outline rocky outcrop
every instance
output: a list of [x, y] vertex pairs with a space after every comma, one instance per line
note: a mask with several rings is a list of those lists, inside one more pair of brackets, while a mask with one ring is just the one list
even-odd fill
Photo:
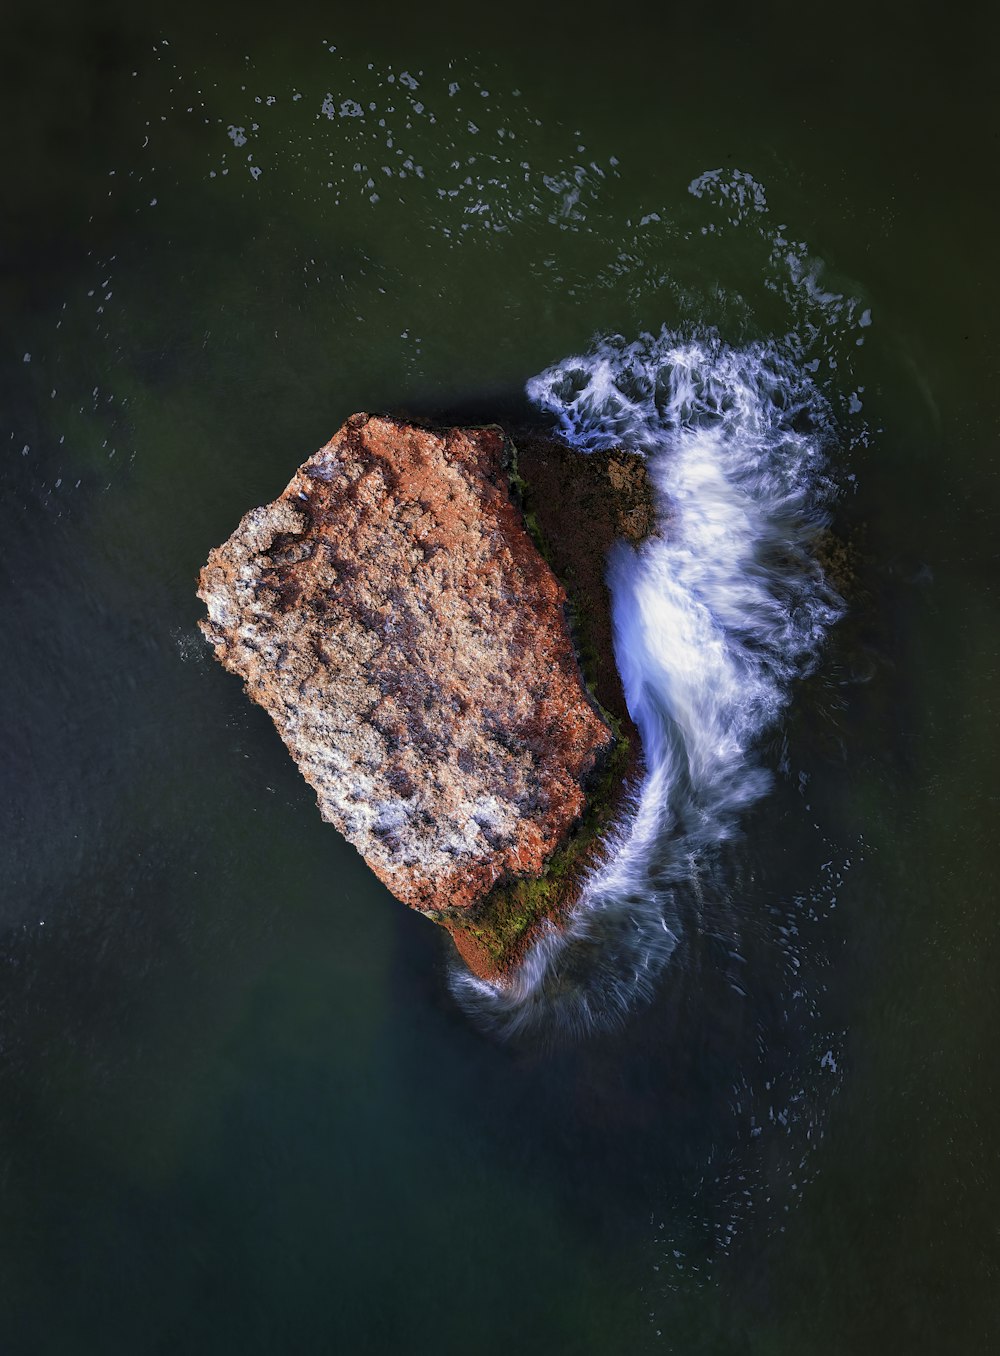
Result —
[[[340, 828], [398, 899], [456, 929], [468, 920], [478, 935], [490, 935], [489, 904], [514, 882], [541, 877], [583, 817], [589, 788], [605, 774], [616, 738], [582, 679], [567, 620], [565, 591], [534, 543], [510, 484], [512, 446], [499, 428], [429, 430], [386, 417], [355, 415], [300, 469], [278, 499], [247, 514], [227, 542], [212, 552], [201, 574], [199, 593], [209, 611], [201, 627], [224, 666], [241, 677], [251, 698], [267, 709], [297, 764], [317, 794], [322, 816]], [[480, 973], [501, 973], [515, 950], [505, 942], [466, 953]]]

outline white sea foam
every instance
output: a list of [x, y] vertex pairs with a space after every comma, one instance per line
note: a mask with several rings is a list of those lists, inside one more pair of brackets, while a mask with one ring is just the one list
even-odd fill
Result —
[[680, 939], [679, 889], [699, 885], [699, 876], [744, 809], [766, 790], [769, 778], [754, 745], [787, 703], [791, 682], [813, 666], [824, 635], [843, 607], [806, 548], [823, 522], [832, 486], [825, 472], [825, 449], [833, 431], [828, 406], [807, 371], [776, 344], [732, 349], [710, 334], [693, 340], [665, 332], [630, 343], [618, 338], [601, 341], [586, 355], [564, 359], [528, 382], [527, 392], [537, 407], [555, 417], [560, 435], [584, 452], [619, 445], [644, 453], [657, 498], [659, 532], [636, 550], [620, 543], [609, 562], [616, 656], [630, 712], [640, 732], [646, 768], [625, 824], [588, 881], [567, 929], [545, 933], [506, 986], [490, 985], [456, 968], [452, 982], [459, 999], [506, 1031], [536, 1020], [573, 1028], [612, 1023], [647, 996]]

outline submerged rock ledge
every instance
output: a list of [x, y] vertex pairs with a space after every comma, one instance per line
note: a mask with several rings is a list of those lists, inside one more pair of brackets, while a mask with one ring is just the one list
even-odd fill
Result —
[[[543, 920], [565, 911], [624, 793], [623, 782], [637, 751], [610, 651], [610, 609], [603, 583], [604, 556], [613, 534], [642, 539], [653, 520], [641, 459], [624, 454], [583, 456], [548, 440], [525, 436], [520, 460], [500, 427], [432, 429], [384, 416], [358, 414], [301, 467], [276, 501], [247, 513], [229, 540], [210, 554], [198, 587], [210, 615], [200, 625], [223, 665], [242, 678], [249, 696], [268, 711], [299, 768], [317, 793], [321, 815], [342, 832], [399, 900], [447, 926], [469, 966], [482, 977], [501, 980]], [[570, 581], [572, 600], [538, 546]], [[583, 511], [588, 483], [594, 496], [591, 512]]]

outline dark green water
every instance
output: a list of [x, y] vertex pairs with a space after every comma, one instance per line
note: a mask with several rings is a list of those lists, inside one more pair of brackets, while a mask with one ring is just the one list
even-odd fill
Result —
[[[411, 15], [176, 13], [151, 20], [109, 4], [46, 12], [17, 2], [3, 14], [2, 419], [3, 759], [0, 1059], [0, 1349], [5, 1353], [505, 1352], [778, 1354], [985, 1353], [1000, 1350], [1000, 1127], [996, 799], [998, 298], [996, 271], [998, 112], [986, 11], [880, 19], [871, 9], [618, 12], [560, 22], [528, 13]], [[267, 719], [211, 661], [196, 632], [195, 576], [207, 553], [355, 409], [512, 411], [527, 377], [606, 330], [631, 334], [711, 324], [731, 343], [814, 328], [825, 390], [842, 416], [836, 527], [856, 548], [849, 613], [762, 753], [778, 774], [705, 896], [654, 1001], [622, 1030], [563, 1047], [490, 1041], [448, 995], [443, 936], [393, 902], [318, 813]], [[697, 175], [721, 168], [729, 196], [688, 192]]]

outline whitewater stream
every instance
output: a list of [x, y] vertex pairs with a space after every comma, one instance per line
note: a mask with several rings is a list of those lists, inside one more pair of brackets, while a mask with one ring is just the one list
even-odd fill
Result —
[[578, 1030], [621, 1020], [637, 1000], [650, 998], [653, 984], [676, 948], [681, 930], [679, 895], [739, 823], [739, 814], [766, 791], [770, 775], [754, 748], [761, 732], [780, 717], [795, 679], [813, 667], [826, 631], [843, 607], [810, 550], [825, 524], [833, 486], [826, 474], [826, 450], [836, 432], [829, 405], [795, 353], [767, 343], [734, 350], [712, 335], [697, 340], [665, 331], [634, 342], [603, 340], [586, 354], [564, 359], [528, 382], [527, 393], [537, 409], [555, 417], [559, 434], [584, 454], [617, 445], [644, 454], [656, 495], [658, 531], [637, 549], [620, 542], [609, 563], [616, 658], [630, 713], [640, 733], [645, 767], [626, 820], [589, 876], [567, 927], [544, 933], [508, 984], [493, 985], [456, 968], [452, 986], [472, 1009], [509, 1033], [534, 1021]]

